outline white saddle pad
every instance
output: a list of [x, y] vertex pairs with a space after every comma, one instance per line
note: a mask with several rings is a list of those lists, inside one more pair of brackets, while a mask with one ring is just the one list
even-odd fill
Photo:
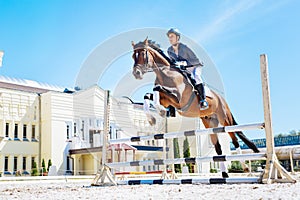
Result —
[[206, 84], [204, 87], [204, 88], [206, 96], [211, 97], [212, 97], [212, 93], [210, 89]]

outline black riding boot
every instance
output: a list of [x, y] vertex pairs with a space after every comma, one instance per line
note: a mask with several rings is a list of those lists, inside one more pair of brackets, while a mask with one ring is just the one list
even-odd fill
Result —
[[206, 97], [203, 83], [201, 83], [197, 85], [196, 84], [195, 88], [197, 91], [199, 95], [200, 99], [199, 106], [200, 106], [200, 110], [206, 110], [209, 106], [207, 100], [206, 102]]

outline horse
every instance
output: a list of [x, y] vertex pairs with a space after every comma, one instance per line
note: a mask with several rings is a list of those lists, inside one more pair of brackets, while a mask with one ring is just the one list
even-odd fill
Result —
[[[150, 105], [150, 100], [154, 100], [154, 105], [161, 116], [164, 116], [168, 107], [171, 106], [175, 108], [179, 114], [185, 117], [200, 118], [206, 128], [213, 128], [221, 126], [228, 126], [237, 125], [237, 123], [233, 116], [227, 103], [223, 97], [211, 89], [211, 95], [207, 96], [207, 101], [209, 105], [208, 109], [204, 110], [200, 110], [198, 103], [199, 103], [199, 97], [195, 93], [188, 76], [175, 66], [174, 68], [174, 63], [169, 59], [155, 42], [147, 39], [136, 44], [132, 41], [133, 53], [132, 57], [134, 61], [133, 69], [132, 73], [136, 79], [142, 79], [144, 74], [148, 72], [154, 72], [156, 76], [153, 93], [147, 93], [144, 97], [144, 108], [148, 121], [152, 126], [156, 122], [149, 109]], [[253, 142], [248, 139], [241, 131], [237, 131], [228, 133], [238, 153], [241, 154], [240, 146], [236, 135], [251, 149], [257, 154], [259, 151]], [[211, 140], [217, 154], [222, 156], [222, 151], [217, 134], [210, 134]], [[220, 162], [220, 168], [223, 178], [228, 178], [227, 168], [223, 162]]]

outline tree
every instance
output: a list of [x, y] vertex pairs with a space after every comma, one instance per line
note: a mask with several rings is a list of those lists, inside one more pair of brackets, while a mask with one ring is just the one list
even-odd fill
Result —
[[52, 167], [52, 162], [50, 158], [48, 161], [48, 165], [47, 170], [49, 173], [49, 169], [51, 165]]
[[[179, 147], [178, 138], [174, 138], [173, 141], [174, 154], [174, 158], [180, 158], [180, 152]], [[181, 171], [181, 165], [179, 164], [174, 164], [175, 171], [176, 173], [180, 173]]]
[[31, 175], [33, 176], [37, 176], [38, 174], [37, 166], [36, 162], [33, 162], [32, 166]]
[[293, 130], [289, 132], [289, 135], [292, 136], [296, 136], [297, 134], [298, 133], [294, 130]]
[[282, 137], [291, 136], [295, 136], [300, 135], [300, 130], [296, 131], [297, 130], [290, 130], [292, 131], [288, 131], [290, 132], [286, 134], [282, 133], [276, 134], [275, 137]]
[[275, 136], [276, 137], [284, 137], [286, 136], [282, 133], [280, 133]]
[[42, 159], [42, 170], [41, 168], [40, 173], [44, 173], [48, 171], [46, 171], [45, 161], [46, 160]]
[[[190, 158], [190, 150], [189, 143], [187, 137], [186, 137], [183, 144], [183, 157], [186, 158]], [[191, 163], [187, 163], [188, 168], [190, 173], [194, 172], [193, 171], [193, 167]]]

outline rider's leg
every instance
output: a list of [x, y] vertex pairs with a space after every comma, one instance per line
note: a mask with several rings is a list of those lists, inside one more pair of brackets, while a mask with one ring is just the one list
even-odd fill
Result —
[[204, 88], [204, 85], [201, 76], [202, 71], [202, 67], [195, 67], [192, 74], [195, 81], [195, 88], [197, 91], [199, 95], [200, 99], [199, 106], [200, 104], [200, 110], [204, 110], [208, 108], [208, 102], [206, 100], [206, 96]]

